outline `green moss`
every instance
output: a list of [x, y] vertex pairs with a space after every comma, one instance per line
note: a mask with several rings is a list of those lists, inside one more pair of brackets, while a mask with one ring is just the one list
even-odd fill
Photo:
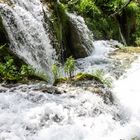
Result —
[[62, 77], [55, 80], [53, 85], [55, 85], [55, 86], [62, 83], [66, 83], [66, 82], [71, 84], [76, 82], [85, 81], [92, 80], [90, 81], [94, 80], [94, 81], [107, 86], [107, 87], [111, 87], [111, 79], [107, 78], [105, 78], [101, 72], [97, 72], [94, 74], [82, 73], [78, 73], [78, 74], [71, 78]]
[[58, 55], [59, 57], [60, 55], [60, 59], [62, 62], [61, 57], [65, 57], [63, 56], [62, 56], [64, 52], [63, 52], [67, 45], [66, 41], [66, 37], [65, 33], [67, 29], [68, 22], [68, 18], [66, 14], [67, 10], [66, 6], [61, 3], [54, 2], [53, 5], [53, 13], [51, 18], [52, 20], [53, 27], [56, 37], [57, 40], [59, 45], [58, 46], [56, 49], [56, 51]]
[[57, 86], [56, 85], [67, 82], [69, 79], [65, 77], [61, 77], [57, 79], [56, 79], [53, 84], [53, 85]]
[[93, 75], [86, 73], [79, 73], [75, 76], [74, 80], [75, 78], [75, 81], [86, 80], [100, 80], [98, 78]]

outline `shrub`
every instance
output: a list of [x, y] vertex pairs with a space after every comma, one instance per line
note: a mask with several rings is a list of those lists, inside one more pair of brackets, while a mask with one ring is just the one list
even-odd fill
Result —
[[91, 17], [95, 17], [94, 16], [97, 12], [99, 15], [100, 11], [92, 0], [82, 0], [80, 1], [79, 10], [82, 14], [87, 15]]
[[33, 75], [34, 73], [34, 71], [30, 66], [23, 64], [20, 69], [20, 73], [21, 75], [26, 76]]
[[16, 81], [20, 79], [20, 75], [17, 70], [17, 68], [14, 64], [14, 61], [12, 57], [8, 56], [6, 57], [5, 58], [5, 63], [0, 63], [0, 75], [2, 80], [7, 81]]
[[20, 65], [22, 66], [17, 66], [14, 62], [14, 58], [11, 56], [9, 55], [4, 57], [4, 62], [0, 62], [0, 78], [2, 83], [2, 81], [9, 82], [16, 82], [21, 81], [26, 78], [27, 78], [31, 75], [33, 75], [34, 71], [31, 67], [25, 64]]

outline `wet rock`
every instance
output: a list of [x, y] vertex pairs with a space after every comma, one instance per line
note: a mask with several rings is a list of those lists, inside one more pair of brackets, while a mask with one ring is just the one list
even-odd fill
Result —
[[47, 86], [37, 88], [32, 90], [36, 91], [40, 91], [44, 93], [55, 94], [61, 94], [63, 93], [56, 88], [58, 87], [53, 86], [49, 86], [45, 85]]
[[[92, 92], [90, 93], [96, 94], [103, 98], [104, 103], [108, 104], [112, 104], [114, 100], [112, 94], [111, 89], [110, 89], [107, 87], [102, 83], [98, 81], [97, 82], [94, 78], [94, 80], [86, 80], [74, 81], [63, 83], [57, 85], [56, 88], [60, 91], [62, 92], [60, 93], [68, 93], [72, 91], [75, 91], [80, 89], [84, 90], [82, 92], [83, 92], [82, 94], [84, 94], [84, 91], [86, 92], [87, 91]], [[76, 96], [72, 95], [69, 97], [76, 98], [74, 97]]]
[[17, 87], [21, 84], [18, 83], [16, 84], [2, 84], [2, 87], [8, 88], [12, 88]]
[[68, 13], [70, 14], [67, 14], [68, 18], [68, 22], [69, 24], [68, 28], [69, 30], [67, 32], [68, 36], [67, 40], [69, 44], [69, 47], [72, 52], [72, 54], [73, 54], [75, 58], [82, 58], [87, 56], [92, 52], [94, 47], [93, 46], [93, 36], [89, 29], [88, 28], [83, 18], [79, 16], [72, 14]]
[[0, 93], [3, 93], [7, 91], [6, 89], [0, 89]]
[[107, 88], [101, 83], [95, 80], [92, 80], [88, 81], [78, 81], [73, 83], [72, 85], [76, 87], [80, 87], [85, 90], [89, 91], [95, 94], [97, 94], [103, 98], [104, 102], [108, 104], [109, 103], [113, 103], [113, 98], [111, 90]]
[[108, 67], [108, 71], [110, 74], [111, 75], [116, 79], [120, 79], [118, 78], [123, 75], [126, 70], [127, 69], [128, 69], [133, 61], [137, 59], [138, 55], [140, 52], [140, 48], [132, 47], [126, 47], [124, 48], [115, 50], [114, 52], [109, 55], [110, 60], [111, 58], [111, 64], [113, 64]]
[[61, 90], [60, 92], [56, 87], [52, 86], [50, 87], [49, 87], [45, 89], [41, 89], [42, 92], [52, 94], [61, 94]]

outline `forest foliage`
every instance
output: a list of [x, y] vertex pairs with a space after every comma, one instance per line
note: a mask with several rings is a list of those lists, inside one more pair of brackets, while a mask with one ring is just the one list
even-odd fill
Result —
[[[135, 45], [139, 46], [140, 44], [140, 2], [137, 0], [74, 0], [68, 1], [70, 0], [60, 0], [61, 3], [66, 7], [68, 11], [73, 12], [74, 12], [78, 15], [79, 15], [83, 16], [88, 26], [94, 34], [95, 39], [110, 39], [110, 38], [118, 40], [129, 45]], [[126, 42], [123, 42], [122, 36], [121, 36], [122, 34]]]

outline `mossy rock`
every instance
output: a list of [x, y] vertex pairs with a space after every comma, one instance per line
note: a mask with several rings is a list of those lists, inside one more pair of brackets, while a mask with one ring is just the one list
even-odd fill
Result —
[[104, 83], [101, 81], [101, 79], [94, 75], [86, 73], [78, 73], [77, 75], [72, 78], [63, 77], [59, 78], [54, 81], [53, 85], [55, 85], [55, 86], [62, 83], [67, 83], [65, 82], [69, 83], [72, 83], [82, 81], [92, 81], [93, 80], [98, 82], [102, 84]]
[[124, 47], [119, 50], [120, 52], [131, 53], [140, 53], [140, 47], [133, 47], [129, 46], [131, 47]]
[[103, 81], [102, 83], [101, 79], [94, 75], [86, 73], [79, 73], [74, 77], [75, 81], [88, 80], [94, 80], [99, 82], [103, 84]]
[[59, 84], [64, 83], [68, 81], [68, 78], [64, 77], [62, 77], [57, 79], [56, 79], [53, 84], [55, 86]]
[[[90, 31], [88, 32], [89, 36], [88, 34], [89, 40], [85, 39], [85, 34], [82, 32], [85, 30], [81, 30], [81, 28], [85, 28], [85, 26], [79, 28], [76, 26], [82, 26], [82, 24], [86, 25], [85, 24], [84, 20], [81, 20], [81, 18], [76, 18], [78, 19], [72, 18], [70, 15], [72, 14], [68, 14], [67, 11], [66, 5], [64, 5], [61, 3], [56, 3], [55, 1], [54, 6], [54, 11], [52, 17], [53, 21], [52, 19], [53, 26], [56, 36], [57, 39], [61, 47], [60, 48], [59, 46], [60, 50], [57, 50], [58, 54], [60, 51], [63, 58], [63, 60], [64, 60], [70, 56], [72, 56], [75, 58], [82, 58], [87, 57], [92, 50], [93, 50], [93, 46], [92, 39], [93, 39]], [[62, 47], [63, 49], [62, 51], [61, 49]], [[87, 29], [86, 32], [88, 31]], [[81, 23], [82, 22], [84, 23]]]

